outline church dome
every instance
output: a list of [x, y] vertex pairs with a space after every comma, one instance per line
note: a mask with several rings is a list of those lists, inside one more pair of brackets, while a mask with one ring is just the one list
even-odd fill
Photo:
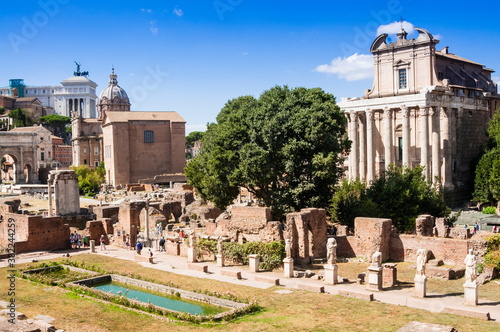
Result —
[[115, 100], [115, 96], [123, 102], [129, 103], [128, 102], [128, 96], [124, 89], [121, 88], [118, 84], [117, 80], [117, 76], [114, 72], [114, 68], [111, 73], [110, 76], [110, 81], [108, 87], [105, 88], [101, 93], [99, 98], [102, 100], [105, 98], [108, 100]]

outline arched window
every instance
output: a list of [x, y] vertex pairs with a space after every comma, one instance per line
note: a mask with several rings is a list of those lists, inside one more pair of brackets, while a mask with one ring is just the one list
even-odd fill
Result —
[[145, 130], [147, 131], [144, 131], [144, 143], [154, 143], [154, 131], [149, 130]]

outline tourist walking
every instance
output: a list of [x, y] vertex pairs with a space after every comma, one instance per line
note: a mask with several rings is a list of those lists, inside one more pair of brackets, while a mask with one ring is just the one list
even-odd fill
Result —
[[139, 240], [136, 245], [137, 254], [141, 255], [141, 250], [142, 252], [143, 246], [142, 244]]
[[101, 235], [100, 240], [100, 249], [102, 250], [106, 250], [105, 243], [105, 239], [104, 235]]
[[159, 242], [160, 250], [160, 252], [166, 252], [165, 247], [165, 242], [166, 242], [164, 238], [165, 237], [162, 237]]

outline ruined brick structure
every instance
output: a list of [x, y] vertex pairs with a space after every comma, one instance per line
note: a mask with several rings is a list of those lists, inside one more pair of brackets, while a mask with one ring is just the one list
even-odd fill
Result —
[[9, 243], [9, 224], [15, 223], [15, 246], [16, 254], [34, 251], [45, 251], [70, 248], [69, 237], [70, 233], [69, 226], [65, 223], [63, 218], [59, 217], [43, 217], [39, 215], [25, 215], [16, 213], [20, 204], [11, 201], [0, 203], [0, 247], [5, 248]]
[[327, 228], [326, 217], [326, 209], [308, 208], [297, 212], [287, 214], [286, 219], [286, 237], [291, 235], [292, 241], [292, 258], [298, 263], [309, 263], [312, 258], [326, 257]]

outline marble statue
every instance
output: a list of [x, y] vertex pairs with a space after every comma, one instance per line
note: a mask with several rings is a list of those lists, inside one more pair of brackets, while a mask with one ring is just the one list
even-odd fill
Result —
[[467, 283], [471, 283], [475, 282], [477, 276], [476, 273], [476, 269], [477, 259], [475, 255], [473, 254], [473, 250], [469, 248], [469, 253], [467, 254], [465, 259], [464, 262], [466, 266], [465, 276], [466, 282]]
[[427, 258], [427, 253], [425, 249], [418, 249], [417, 253], [416, 264], [416, 275], [419, 276], [425, 276], [425, 266]]
[[337, 243], [335, 239], [336, 238], [328, 238], [327, 245], [327, 263], [331, 265], [335, 264], [336, 262], [337, 254], [336, 256]]

